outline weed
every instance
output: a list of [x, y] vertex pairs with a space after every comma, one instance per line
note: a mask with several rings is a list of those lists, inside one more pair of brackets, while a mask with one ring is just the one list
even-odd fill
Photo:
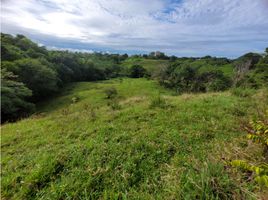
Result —
[[89, 104], [84, 104], [83, 106], [84, 110], [88, 115], [88, 112], [90, 116], [93, 121], [95, 121], [97, 117], [96, 109], [91, 105]]
[[180, 184], [181, 184], [180, 192], [180, 196], [183, 200], [186, 196], [189, 199], [211, 199], [226, 200], [233, 199], [233, 196], [238, 195], [241, 199], [243, 194], [236, 194], [238, 189], [236, 185], [232, 182], [228, 175], [224, 170], [224, 166], [220, 164], [210, 163], [204, 163], [202, 168], [194, 168], [189, 166], [190, 168], [187, 173], [183, 173]]
[[77, 103], [80, 99], [79, 97], [74, 97], [70, 100], [72, 100], [72, 104], [73, 104]]
[[121, 105], [120, 105], [118, 100], [116, 99], [111, 99], [113, 100], [109, 100], [107, 103], [108, 106], [113, 110], [117, 110], [121, 109]]
[[246, 88], [238, 88], [240, 87], [231, 89], [231, 93], [236, 96], [241, 97], [249, 97], [253, 96], [253, 95], [256, 91], [257, 90]]
[[69, 115], [70, 113], [70, 109], [67, 107], [68, 108], [64, 108], [61, 110], [61, 114], [65, 116]]
[[154, 108], [157, 107], [162, 108], [166, 108], [168, 105], [165, 99], [159, 94], [154, 96], [151, 98], [150, 104], [150, 108]]

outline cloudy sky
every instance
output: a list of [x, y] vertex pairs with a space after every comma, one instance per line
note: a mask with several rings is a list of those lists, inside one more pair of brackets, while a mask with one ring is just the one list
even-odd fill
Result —
[[2, 0], [1, 17], [2, 33], [23, 34], [37, 42], [50, 48], [90, 50], [124, 53], [145, 53], [157, 50], [163, 51], [170, 55], [185, 56], [200, 56], [207, 55], [236, 57], [249, 51], [258, 52], [263, 52], [268, 45], [268, 0], [147, 0]]

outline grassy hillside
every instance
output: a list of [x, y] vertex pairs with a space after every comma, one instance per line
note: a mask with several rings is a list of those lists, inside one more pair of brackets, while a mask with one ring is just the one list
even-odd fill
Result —
[[[95, 82], [83, 82], [70, 84], [54, 99], [39, 106], [38, 113], [28, 118], [15, 123], [9, 123], [2, 125], [2, 199], [9, 199], [181, 199], [256, 199], [265, 193], [258, 188], [254, 181], [243, 181], [238, 173], [234, 173], [224, 162], [230, 159], [244, 157], [251, 159], [261, 158], [258, 147], [247, 143], [244, 132], [241, 128], [241, 124], [245, 123], [257, 113], [258, 108], [263, 108], [267, 103], [267, 95], [261, 91], [255, 96], [240, 97], [229, 92], [198, 94], [185, 94], [175, 97], [172, 92], [159, 87], [154, 81], [143, 79], [114, 79], [109, 81]], [[106, 99], [104, 90], [114, 86], [118, 92], [118, 97], [113, 101]]]
[[166, 66], [170, 63], [169, 62], [168, 60], [162, 60], [150, 59], [140, 58], [130, 57], [122, 62], [121, 66], [123, 66], [129, 68], [134, 65], [139, 65], [143, 66], [146, 70], [152, 73], [157, 69], [161, 67]]
[[[129, 68], [134, 65], [140, 65], [144, 67], [149, 72], [153, 74], [156, 71], [160, 68], [167, 66], [171, 63], [169, 60], [150, 59], [130, 57], [128, 59], [124, 60], [121, 64], [121, 66]], [[221, 71], [227, 76], [231, 78], [233, 77], [235, 72], [233, 64], [221, 64], [221, 65], [210, 63], [209, 64], [207, 60], [196, 60], [194, 61], [190, 60], [188, 61], [184, 61], [182, 62], [187, 63], [191, 66], [195, 68], [199, 68], [200, 73], [201, 72], [206, 72], [212, 70], [217, 69]], [[181, 62], [183, 61], [178, 61]]]

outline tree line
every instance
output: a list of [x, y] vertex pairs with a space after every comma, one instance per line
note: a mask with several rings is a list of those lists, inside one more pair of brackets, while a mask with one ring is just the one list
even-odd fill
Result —
[[8, 34], [1, 34], [1, 122], [15, 120], [21, 117], [25, 117], [34, 111], [36, 103], [45, 99], [58, 92], [67, 83], [79, 81], [92, 81], [103, 80], [123, 76], [128, 76], [134, 78], [146, 77], [156, 79], [159, 83], [165, 87], [175, 89], [178, 93], [185, 92], [196, 92], [219, 91], [227, 89], [233, 86], [238, 87], [251, 87], [255, 88], [267, 86], [268, 74], [268, 47], [263, 55], [253, 53], [249, 53], [237, 59], [233, 60], [208, 56], [197, 58], [179, 58], [175, 56], [168, 56], [161, 52], [157, 51], [142, 55], [134, 55], [130, 56], [145, 59], [155, 59], [168, 60], [169, 64], [158, 69], [153, 73], [149, 72], [142, 66], [138, 65], [134, 65], [129, 69], [123, 66], [122, 62], [130, 57], [126, 54], [88, 53], [48, 50], [44, 47], [38, 45], [22, 35], [13, 36]]
[[268, 86], [268, 47], [265, 54], [248, 53], [236, 59], [232, 60], [225, 58], [215, 58], [208, 56], [201, 58], [191, 58], [177, 59], [169, 65], [161, 70], [156, 76], [160, 84], [166, 87], [175, 89], [178, 93], [185, 92], [197, 92], [220, 91], [225, 90], [231, 87], [252, 88], [258, 89], [259, 88]]

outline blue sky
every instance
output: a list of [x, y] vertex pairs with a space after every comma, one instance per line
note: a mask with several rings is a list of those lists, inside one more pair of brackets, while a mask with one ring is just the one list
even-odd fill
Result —
[[50, 0], [2, 0], [2, 11], [1, 18], [2, 32], [14, 34], [24, 34], [39, 43], [53, 49], [63, 49], [87, 51], [103, 51], [123, 53], [144, 53], [159, 50], [171, 55], [184, 56], [202, 56], [206, 55], [236, 57], [248, 52], [263, 52], [268, 45], [268, 0], [162, 0]]

